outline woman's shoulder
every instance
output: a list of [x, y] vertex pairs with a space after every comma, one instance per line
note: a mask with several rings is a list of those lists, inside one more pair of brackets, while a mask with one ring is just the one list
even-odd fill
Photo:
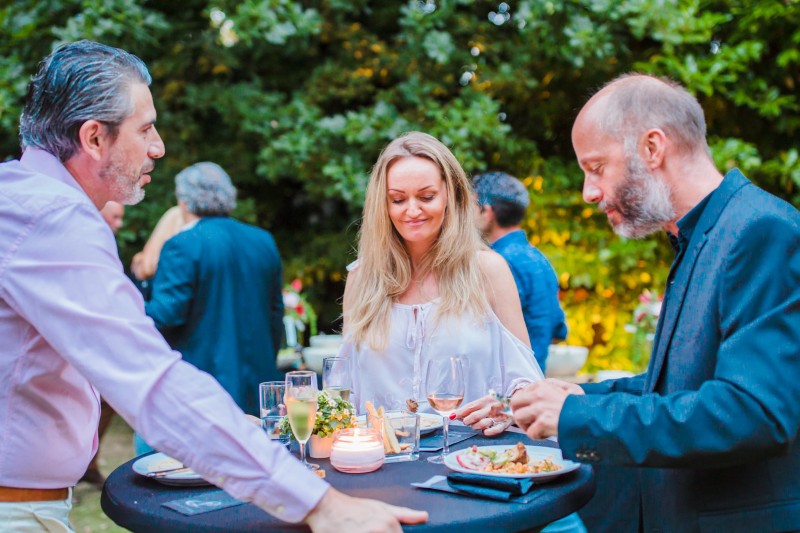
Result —
[[489, 275], [507, 271], [509, 267], [505, 259], [501, 255], [494, 251], [489, 249], [479, 251], [477, 256], [479, 265], [483, 273]]

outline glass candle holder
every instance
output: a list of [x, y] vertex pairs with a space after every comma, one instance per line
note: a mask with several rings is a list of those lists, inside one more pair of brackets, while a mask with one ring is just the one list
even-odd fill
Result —
[[374, 471], [380, 468], [384, 463], [385, 456], [382, 438], [377, 430], [370, 428], [349, 428], [340, 430], [335, 433], [330, 456], [330, 463], [337, 470], [346, 473], [365, 473]]

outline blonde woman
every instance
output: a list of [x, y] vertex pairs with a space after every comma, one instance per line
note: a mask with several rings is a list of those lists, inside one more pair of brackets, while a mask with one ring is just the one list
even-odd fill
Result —
[[349, 358], [355, 406], [363, 413], [365, 400], [396, 409], [412, 398], [426, 411], [424, 373], [427, 362], [432, 358], [458, 355], [467, 360], [465, 402], [472, 402], [456, 412], [466, 423], [488, 435], [501, 433], [512, 422], [505, 417], [489, 417], [494, 400], [486, 396], [490, 388], [509, 396], [522, 386], [544, 378], [531, 351], [515, 283], [506, 261], [483, 244], [475, 220], [476, 204], [468, 178], [449, 149], [431, 135], [413, 131], [391, 142], [382, 152], [373, 169], [367, 190], [356, 263], [351, 265], [344, 296], [343, 331], [346, 340], [339, 355]]

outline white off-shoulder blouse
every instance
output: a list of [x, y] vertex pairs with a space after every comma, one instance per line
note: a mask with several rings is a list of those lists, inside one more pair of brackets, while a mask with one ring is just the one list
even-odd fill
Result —
[[365, 412], [364, 402], [369, 401], [389, 409], [405, 408], [407, 399], [415, 399], [420, 405], [420, 411], [433, 412], [427, 403], [424, 373], [429, 360], [439, 357], [460, 356], [466, 360], [464, 404], [486, 395], [490, 389], [509, 396], [516, 388], [544, 378], [531, 349], [513, 335], [500, 321], [493, 311], [481, 321], [469, 315], [436, 319], [436, 313], [439, 303], [438, 299], [427, 303], [415, 305], [395, 303], [392, 308], [390, 333], [386, 349], [377, 353], [364, 345], [357, 349], [349, 338], [345, 338], [338, 356], [348, 359], [352, 385], [351, 400], [360, 414]]

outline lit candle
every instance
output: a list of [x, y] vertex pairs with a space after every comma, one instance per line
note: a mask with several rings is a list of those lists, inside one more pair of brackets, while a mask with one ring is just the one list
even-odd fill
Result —
[[350, 473], [364, 473], [376, 470], [383, 465], [385, 456], [383, 443], [380, 435], [375, 429], [353, 428], [336, 431], [331, 450], [330, 461], [332, 466], [341, 472]]

